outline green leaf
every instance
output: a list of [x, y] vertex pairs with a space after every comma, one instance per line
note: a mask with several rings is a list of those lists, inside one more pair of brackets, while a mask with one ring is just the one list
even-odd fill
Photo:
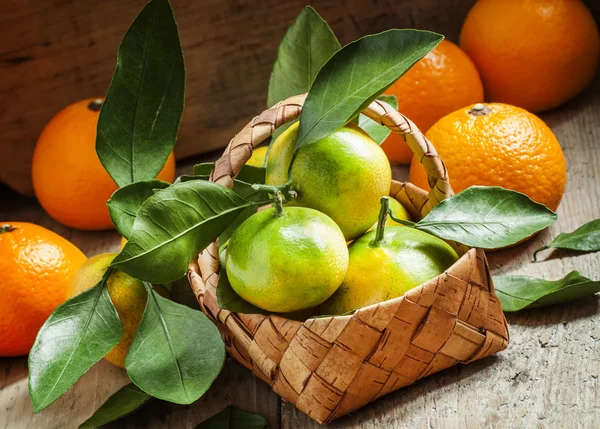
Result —
[[267, 314], [269, 313], [249, 303], [241, 298], [233, 289], [229, 281], [224, 267], [222, 265], [219, 275], [219, 281], [216, 289], [218, 306], [223, 309], [238, 313], [251, 314]]
[[35, 413], [42, 410], [61, 396], [92, 366], [103, 357], [120, 341], [123, 331], [119, 317], [110, 299], [106, 285], [112, 270], [108, 269], [98, 284], [60, 305], [50, 316], [39, 331], [29, 356], [29, 391]]
[[[358, 126], [364, 130], [374, 141], [381, 145], [389, 135], [392, 132], [389, 128], [376, 122], [364, 115], [360, 113], [358, 121]], [[377, 97], [377, 99], [385, 102], [391, 105], [396, 111], [398, 107], [396, 96], [392, 95], [390, 96], [385, 95]]]
[[121, 188], [116, 191], [107, 202], [108, 209], [113, 223], [121, 235], [128, 239], [131, 235], [131, 231], [137, 214], [142, 204], [158, 190], [168, 188], [170, 183], [159, 180], [150, 180], [132, 183]]
[[152, 397], [138, 388], [132, 383], [126, 385], [116, 392], [99, 408], [96, 411], [91, 417], [79, 426], [79, 429], [91, 429], [96, 428], [116, 420], [133, 412], [142, 406]]
[[245, 411], [230, 405], [225, 409], [196, 426], [195, 429], [264, 429], [270, 427], [267, 419], [261, 415]]
[[541, 251], [551, 248], [563, 249], [584, 252], [593, 252], [600, 251], [600, 219], [595, 220], [587, 223], [570, 233], [561, 233], [549, 244], [538, 249], [534, 253], [534, 260], [537, 260], [536, 255]]
[[306, 6], [287, 30], [279, 46], [276, 60], [270, 77], [267, 103], [269, 107], [292, 96], [304, 93], [308, 91], [319, 70], [335, 52], [339, 50], [341, 46], [335, 35], [328, 25], [311, 6]]
[[578, 271], [572, 271], [562, 279], [554, 281], [550, 281], [528, 276], [494, 276], [493, 280], [498, 298], [501, 302], [503, 311], [508, 312], [513, 312], [528, 308], [536, 308], [570, 301], [593, 295], [600, 291], [600, 282], [591, 280], [582, 276]]
[[[258, 167], [247, 165], [243, 165], [237, 177], [238, 180], [253, 184], [265, 184], [266, 169], [263, 167]], [[214, 168], [214, 162], [204, 163], [198, 164], [194, 166], [194, 175], [201, 176], [209, 176]]]
[[168, 0], [152, 0], [143, 9], [127, 31], [119, 48], [116, 68], [103, 106], [100, 113], [97, 129], [96, 151], [105, 169], [120, 187], [137, 181], [154, 179], [161, 170], [174, 146], [184, 105], [185, 81], [184, 61], [176, 23]]
[[[318, 72], [331, 56], [341, 48], [340, 44], [335, 35], [328, 25], [311, 6], [306, 6], [287, 30], [279, 46], [276, 60], [270, 77], [267, 101], [268, 108], [292, 96], [308, 92]], [[272, 143], [284, 131], [296, 121], [292, 121], [279, 127], [272, 135]]]
[[473, 186], [452, 197], [442, 201], [433, 208], [422, 220], [415, 224], [416, 228], [426, 231], [443, 239], [459, 242], [468, 246], [489, 249], [500, 248], [514, 244], [545, 228], [557, 220], [556, 214], [546, 207], [533, 201], [526, 195], [499, 187]]
[[197, 400], [206, 392], [223, 368], [225, 357], [225, 347], [217, 327], [201, 312], [171, 301], [162, 297], [152, 289], [151, 284], [145, 283], [148, 294], [147, 304], [135, 338], [125, 361], [126, 370], [132, 381], [145, 392], [157, 398], [179, 404], [189, 404]]
[[139, 210], [133, 226], [131, 237], [120, 253], [113, 261], [112, 265], [136, 278], [154, 283], [167, 283], [175, 280], [186, 274], [190, 260], [217, 238], [242, 211], [256, 203], [246, 201], [231, 190], [212, 182], [198, 180], [175, 184], [155, 194], [146, 201]]
[[333, 55], [320, 70], [306, 98], [300, 120], [299, 133], [296, 142], [295, 149], [318, 141], [334, 132], [354, 117], [407, 71], [415, 63], [428, 53], [442, 40], [443, 36], [426, 31], [408, 29], [402, 30], [394, 29], [379, 34], [366, 36], [347, 45]]

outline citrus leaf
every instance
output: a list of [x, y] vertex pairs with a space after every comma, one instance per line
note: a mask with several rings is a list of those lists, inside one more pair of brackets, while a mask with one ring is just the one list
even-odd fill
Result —
[[548, 249], [553, 248], [571, 250], [585, 252], [593, 252], [600, 251], [600, 219], [595, 220], [587, 223], [570, 233], [561, 233], [550, 243], [538, 249], [534, 253], [534, 260], [537, 260], [536, 257], [539, 252]]
[[[364, 130], [374, 141], [381, 145], [389, 135], [391, 131], [389, 128], [376, 122], [361, 113], [358, 118], [358, 126]], [[392, 95], [385, 95], [377, 97], [377, 99], [385, 102], [390, 105], [397, 110], [398, 106], [396, 96]]]
[[501, 302], [503, 311], [508, 312], [513, 312], [528, 308], [534, 308], [566, 302], [593, 295], [600, 291], [600, 281], [594, 281], [582, 276], [578, 271], [572, 271], [560, 280], [550, 281], [528, 276], [494, 276], [493, 281], [498, 298]]
[[[311, 6], [306, 6], [299, 14], [287, 30], [278, 48], [277, 57], [270, 76], [267, 101], [268, 108], [292, 96], [308, 92], [318, 72], [331, 56], [341, 48], [340, 44], [335, 35], [328, 25]], [[277, 137], [296, 121], [292, 121], [279, 127], [273, 134], [271, 142], [275, 141]]]
[[79, 429], [91, 429], [96, 428], [116, 420], [133, 412], [142, 406], [152, 397], [138, 388], [132, 383], [126, 385], [109, 397], [105, 403], [100, 406], [92, 416], [79, 426]]
[[[259, 167], [247, 165], [243, 165], [237, 177], [238, 180], [253, 184], [265, 184], [266, 170], [264, 167]], [[209, 176], [214, 168], [214, 162], [204, 163], [198, 164], [194, 166], [194, 175], [201, 176]]]
[[354, 117], [407, 71], [415, 63], [428, 53], [442, 40], [443, 36], [432, 32], [408, 29], [401, 30], [396, 29], [377, 34], [366, 36], [345, 46], [334, 54], [320, 70], [308, 93], [301, 116], [298, 137], [296, 141], [295, 150], [303, 146], [318, 141], [334, 132]]
[[223, 368], [225, 357], [225, 347], [217, 327], [201, 312], [171, 301], [162, 297], [154, 291], [151, 285], [145, 282], [145, 286], [148, 293], [147, 304], [135, 338], [132, 343], [125, 362], [125, 368], [132, 381], [145, 392], [157, 398], [179, 404], [189, 404], [197, 400], [206, 392]]
[[131, 237], [120, 253], [113, 261], [112, 265], [136, 278], [154, 283], [167, 283], [182, 277], [186, 272], [190, 260], [219, 236], [241, 212], [256, 203], [246, 201], [233, 191], [215, 183], [199, 180], [175, 184], [158, 192], [144, 202], [138, 213], [133, 226]]
[[168, 0], [152, 0], [143, 9], [127, 31], [119, 48], [116, 68], [103, 106], [100, 113], [97, 129], [96, 150], [102, 164], [112, 178], [120, 187], [137, 181], [154, 179], [161, 170], [174, 146], [184, 105], [185, 81], [184, 61], [176, 23]]
[[269, 313], [249, 303], [241, 298], [233, 289], [229, 281], [225, 270], [222, 265], [219, 275], [219, 281], [216, 289], [217, 301], [219, 308], [229, 310], [233, 312], [247, 314], [267, 314]]
[[195, 429], [264, 429], [270, 427], [267, 419], [261, 415], [245, 411], [230, 405], [228, 407], [196, 426]]
[[164, 285], [169, 292], [168, 298], [173, 301], [180, 304], [185, 305], [193, 309], [200, 310], [200, 306], [192, 289], [191, 289], [189, 281], [187, 275], [174, 281]]
[[170, 183], [159, 180], [149, 180], [132, 183], [121, 188], [116, 191], [107, 202], [108, 210], [112, 221], [116, 228], [123, 237], [129, 239], [135, 218], [142, 204], [158, 190], [168, 188]]
[[444, 200], [438, 204], [420, 221], [415, 224], [416, 228], [426, 231], [443, 239], [459, 242], [468, 246], [486, 249], [493, 249], [508, 246], [516, 243], [543, 229], [556, 221], [556, 214], [546, 207], [533, 201], [526, 195], [499, 187], [473, 186], [450, 198]]
[[29, 392], [35, 413], [45, 408], [65, 393], [71, 386], [120, 341], [123, 331], [119, 317], [110, 299], [106, 284], [112, 270], [108, 269], [100, 281], [94, 286], [57, 307], [41, 328], [29, 355]]

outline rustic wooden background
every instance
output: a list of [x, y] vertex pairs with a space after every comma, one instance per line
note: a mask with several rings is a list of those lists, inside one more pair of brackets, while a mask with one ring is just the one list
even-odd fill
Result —
[[[391, 394], [329, 425], [339, 428], [598, 428], [600, 419], [600, 300], [598, 296], [572, 303], [508, 315], [512, 343], [506, 352], [468, 365], [451, 368]], [[18, 178], [19, 165], [27, 171], [32, 146], [44, 123], [61, 107], [80, 98], [95, 96], [106, 90], [120, 37], [145, 0], [107, 0], [103, 2], [54, 0], [9, 1], [0, 17], [0, 122], [4, 135], [1, 141], [0, 178]], [[178, 150], [182, 156], [224, 145], [245, 121], [264, 108], [268, 76], [278, 42], [285, 28], [305, 3], [295, 1], [172, 0], [181, 29], [188, 70], [187, 107]], [[536, 264], [530, 263], [532, 251], [558, 234], [600, 217], [600, 76], [590, 88], [564, 106], [541, 115], [562, 143], [568, 165], [567, 191], [558, 212], [559, 222], [521, 246], [488, 255], [493, 274], [524, 274], [556, 279], [575, 269], [592, 278], [600, 279], [600, 254], [579, 255], [561, 251]], [[235, 362], [229, 361], [220, 377], [202, 399], [187, 407], [156, 401], [108, 428], [188, 429], [230, 404], [267, 416], [274, 429], [317, 428], [315, 422], [282, 401], [265, 384]], [[34, 417], [27, 391], [27, 358], [0, 359], [0, 429], [74, 429], [127, 380], [125, 372], [103, 361], [94, 367], [60, 400]], [[472, 0], [322, 1], [311, 2], [330, 23], [344, 43], [365, 33], [402, 25], [441, 31], [454, 41]], [[21, 197], [0, 184], [0, 219], [36, 222], [69, 238], [89, 256], [119, 249], [119, 235], [115, 232], [80, 232], [64, 227], [48, 217], [33, 199]], [[600, 17], [600, 1], [588, 0], [588, 4]], [[395, 178], [406, 178], [406, 168], [395, 168]], [[180, 162], [180, 173], [190, 171], [191, 162]], [[216, 151], [201, 157], [214, 160]]]
[[[114, 70], [118, 46], [127, 28], [147, 0], [34, 0], [30, 1], [0, 0], [3, 7], [0, 17], [0, 128], [4, 134], [0, 142], [0, 180], [22, 193], [31, 194], [30, 164], [36, 140], [44, 126], [60, 109], [75, 101], [105, 94]], [[179, 26], [187, 69], [186, 107], [181, 126], [176, 155], [180, 158], [224, 147], [232, 137], [252, 116], [265, 107], [269, 76], [279, 43], [285, 31], [302, 8], [307, 4], [307, 0], [171, 0]], [[343, 45], [366, 34], [393, 28], [413, 27], [437, 31], [456, 41], [463, 18], [475, 0], [316, 0], [310, 3], [328, 21]]]

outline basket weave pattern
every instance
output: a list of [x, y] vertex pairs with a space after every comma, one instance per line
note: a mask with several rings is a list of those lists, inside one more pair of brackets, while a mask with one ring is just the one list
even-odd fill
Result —
[[[240, 314], [219, 308], [216, 296], [219, 268], [217, 244], [213, 242], [190, 267], [189, 280], [203, 310], [219, 327], [231, 356], [251, 370], [255, 375], [271, 385], [277, 394], [320, 423], [329, 422], [390, 392], [410, 384], [421, 378], [459, 363], [466, 363], [488, 356], [506, 348], [509, 340], [506, 321], [495, 293], [484, 252], [478, 249], [458, 248], [461, 258], [443, 274], [395, 299], [362, 308], [351, 315], [308, 319], [304, 323], [273, 315]], [[408, 183], [393, 182], [389, 194], [404, 205], [415, 219], [421, 218], [437, 203], [452, 194], [445, 167], [435, 150], [413, 123], [385, 103], [374, 101], [363, 113], [402, 135], [428, 172], [431, 188], [430, 194]], [[251, 154], [252, 148], [270, 136], [276, 127], [299, 117], [305, 95], [280, 102], [254, 119], [231, 141], [224, 154], [216, 164], [210, 179], [231, 188], [234, 178]]]

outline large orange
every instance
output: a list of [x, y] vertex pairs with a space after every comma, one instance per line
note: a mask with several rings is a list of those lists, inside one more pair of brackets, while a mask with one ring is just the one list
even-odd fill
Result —
[[[396, 95], [398, 102], [398, 110], [414, 122], [424, 133], [440, 118], [464, 106], [483, 101], [483, 88], [478, 72], [470, 58], [457, 46], [451, 42], [445, 40], [418, 62], [386, 91], [387, 94]], [[398, 163], [409, 163], [412, 157], [412, 153], [400, 135], [391, 133], [382, 146], [390, 161]]]
[[546, 110], [558, 106], [577, 94], [590, 83], [598, 66], [600, 47], [598, 28], [590, 12], [580, 0], [480, 0], [472, 8], [466, 18], [460, 36], [460, 45], [474, 61], [481, 75], [488, 100], [512, 104], [534, 112]]
[[55, 308], [71, 296], [71, 281], [74, 274], [86, 259], [85, 255], [74, 245], [60, 236], [38, 225], [20, 222], [0, 222], [0, 237], [0, 356], [18, 356], [28, 354], [33, 344], [38, 331]]
[[[70, 227], [87, 230], [99, 230], [113, 228], [106, 204], [113, 192], [117, 190], [117, 186], [102, 166], [95, 150], [96, 130], [102, 99], [87, 99], [70, 105], [57, 114], [45, 127], [37, 143], [33, 157], [32, 176], [36, 195], [43, 208], [56, 220]], [[167, 181], [173, 181], [175, 173], [175, 161], [172, 152], [158, 178]]]
[[[472, 185], [499, 186], [524, 193], [534, 200], [556, 211], [565, 189], [566, 175], [566, 163], [560, 144], [548, 126], [535, 115], [515, 106], [497, 103], [476, 105], [457, 110], [438, 121], [426, 134], [447, 166], [450, 182], [455, 192], [459, 192]], [[416, 158], [411, 162], [410, 181], [421, 188], [429, 189], [425, 171]]]

